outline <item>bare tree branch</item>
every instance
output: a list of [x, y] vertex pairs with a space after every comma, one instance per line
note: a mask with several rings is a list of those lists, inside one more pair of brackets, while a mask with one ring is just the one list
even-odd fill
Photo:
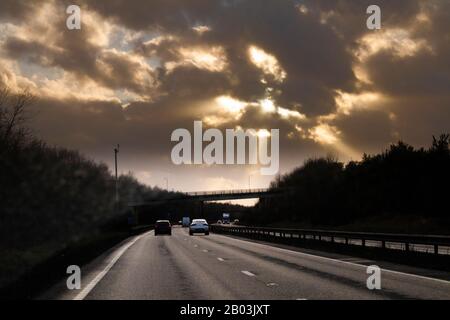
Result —
[[0, 132], [2, 133], [3, 139], [7, 140], [15, 133], [22, 137], [26, 135], [26, 131], [23, 127], [23, 124], [28, 120], [27, 109], [35, 100], [35, 96], [27, 90], [25, 90], [17, 94], [12, 95], [9, 88], [5, 87], [6, 88], [0, 88]]

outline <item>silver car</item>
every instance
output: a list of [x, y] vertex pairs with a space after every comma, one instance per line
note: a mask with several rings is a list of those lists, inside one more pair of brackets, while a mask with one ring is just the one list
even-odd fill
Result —
[[209, 226], [206, 220], [204, 219], [194, 219], [190, 225], [189, 228], [189, 235], [191, 235], [191, 236], [195, 233], [204, 233], [205, 235], [209, 235]]

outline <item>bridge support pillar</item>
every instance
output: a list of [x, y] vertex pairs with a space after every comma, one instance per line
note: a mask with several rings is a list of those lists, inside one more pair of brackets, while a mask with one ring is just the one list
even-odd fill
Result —
[[200, 216], [201, 218], [205, 218], [204, 207], [204, 201], [200, 201], [199, 204], [199, 210]]

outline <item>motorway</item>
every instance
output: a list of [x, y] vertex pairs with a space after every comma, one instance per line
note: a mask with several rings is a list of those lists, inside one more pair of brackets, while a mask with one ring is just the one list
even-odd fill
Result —
[[[274, 246], [216, 234], [188, 236], [187, 229], [174, 226], [172, 236], [154, 236], [153, 231], [128, 239], [82, 268], [82, 290], [68, 290], [62, 282], [42, 296], [42, 299], [229, 299], [241, 300], [252, 299], [286, 299], [290, 300], [331, 299], [450, 299], [450, 283], [446, 274], [333, 254], [318, 253], [294, 248]], [[366, 285], [367, 275], [367, 265], [378, 264], [381, 268], [381, 290], [369, 290]]]

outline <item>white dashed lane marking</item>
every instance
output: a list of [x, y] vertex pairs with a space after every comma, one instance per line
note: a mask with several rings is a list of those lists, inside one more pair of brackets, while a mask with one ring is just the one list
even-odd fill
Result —
[[226, 261], [222, 258], [220, 257], [219, 257], [216, 259], [222, 262]]
[[253, 277], [257, 276], [249, 271], [244, 270], [242, 271], [241, 272], [246, 275], [252, 277]]

